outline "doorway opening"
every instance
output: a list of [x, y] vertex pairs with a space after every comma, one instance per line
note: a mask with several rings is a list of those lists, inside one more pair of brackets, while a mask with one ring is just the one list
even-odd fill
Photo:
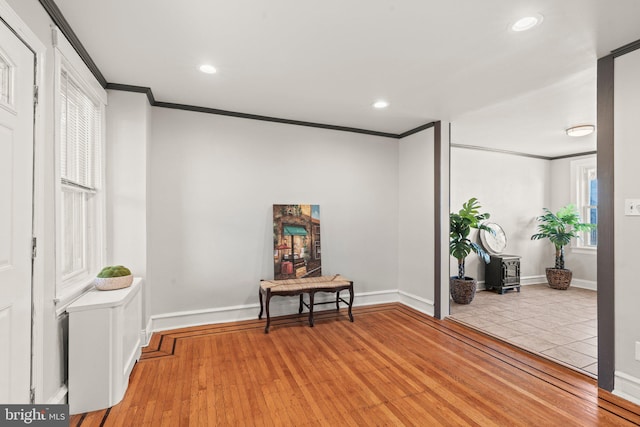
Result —
[[[577, 182], [580, 171], [587, 170], [580, 165], [593, 164], [593, 182], [597, 157], [595, 134], [576, 139], [567, 136], [562, 122], [553, 118], [558, 112], [548, 115], [548, 100], [573, 96], [575, 88], [584, 85], [595, 86], [595, 69], [568, 80], [533, 93], [462, 116], [451, 125], [450, 162], [450, 212], [457, 212], [467, 200], [475, 196], [482, 207], [479, 212], [491, 214], [487, 222], [498, 223], [506, 235], [506, 246], [501, 254], [518, 259], [518, 287], [505, 285], [505, 289], [486, 289], [487, 267], [481, 259], [472, 253], [466, 258], [466, 275], [478, 280], [478, 290], [472, 302], [467, 305], [450, 302], [450, 318], [459, 322], [596, 378], [598, 367], [597, 254], [595, 233], [566, 245], [566, 268], [573, 270], [573, 281], [567, 290], [552, 289], [547, 284], [545, 269], [554, 266], [555, 247], [547, 240], [532, 241], [530, 237], [538, 231], [536, 218], [544, 214], [543, 207], [555, 212], [569, 204], [577, 205], [583, 222], [597, 222], [596, 204], [583, 195]], [[595, 120], [595, 89], [592, 99], [585, 121]], [[484, 248], [479, 235], [475, 229], [469, 238]], [[457, 271], [456, 260], [450, 257], [452, 276]]]

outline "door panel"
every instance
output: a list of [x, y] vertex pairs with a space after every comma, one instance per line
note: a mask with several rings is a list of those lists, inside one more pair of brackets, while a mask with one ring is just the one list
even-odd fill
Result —
[[[3, 200], [8, 200], [4, 197], [10, 197], [12, 187], [13, 165], [13, 131], [5, 126], [0, 125], [0, 194]], [[11, 267], [12, 251], [12, 243], [11, 224], [12, 212], [11, 205], [3, 203], [0, 206], [0, 272]]]
[[[0, 339], [3, 342], [10, 342], [11, 336], [10, 324], [11, 314], [11, 306], [0, 308]], [[4, 378], [10, 379], [11, 373], [11, 346], [0, 346], [0, 375]], [[0, 389], [0, 402], [9, 402], [10, 391], [5, 386]]]
[[34, 55], [4, 23], [0, 21], [0, 201], [0, 292], [0, 388], [0, 403], [28, 403], [31, 383], [31, 273], [32, 207], [33, 197], [32, 179], [33, 175], [33, 109]]

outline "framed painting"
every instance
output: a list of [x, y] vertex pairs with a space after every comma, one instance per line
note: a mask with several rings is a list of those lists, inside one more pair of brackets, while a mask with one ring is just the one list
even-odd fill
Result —
[[320, 210], [319, 205], [289, 204], [290, 205], [273, 204], [274, 278], [275, 280], [296, 278], [321, 276], [321, 239]]

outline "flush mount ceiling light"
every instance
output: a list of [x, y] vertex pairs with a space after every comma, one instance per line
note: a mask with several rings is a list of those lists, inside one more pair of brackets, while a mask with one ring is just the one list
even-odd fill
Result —
[[199, 70], [204, 73], [209, 74], [214, 74], [218, 71], [217, 70], [214, 66], [206, 64], [199, 66]]
[[596, 126], [592, 125], [577, 125], [579, 126], [574, 126], [567, 129], [566, 130], [567, 135], [569, 136], [576, 137], [585, 136], [590, 134], [594, 132]]
[[542, 15], [536, 14], [537, 15], [527, 16], [522, 18], [516, 21], [512, 26], [512, 30], [516, 32], [520, 32], [525, 31], [531, 29], [540, 24], [543, 20]]
[[373, 105], [374, 108], [379, 109], [383, 109], [388, 107], [389, 105], [390, 104], [386, 101], [382, 100], [377, 100]]

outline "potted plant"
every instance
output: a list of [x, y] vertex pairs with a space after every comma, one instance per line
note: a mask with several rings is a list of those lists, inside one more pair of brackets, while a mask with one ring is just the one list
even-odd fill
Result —
[[555, 268], [546, 268], [546, 275], [549, 286], [554, 289], [566, 290], [570, 285], [572, 277], [572, 270], [565, 269], [564, 258], [564, 246], [570, 243], [572, 238], [579, 238], [579, 232], [590, 230], [597, 226], [594, 224], [582, 223], [578, 211], [574, 205], [570, 204], [560, 209], [556, 214], [543, 207], [544, 215], [535, 218], [541, 223], [538, 226], [538, 233], [531, 236], [531, 240], [538, 240], [548, 238], [555, 246]]
[[131, 286], [133, 279], [131, 271], [127, 268], [118, 264], [117, 266], [108, 266], [103, 268], [94, 280], [94, 283], [97, 289], [102, 290], [112, 290], [124, 288]]
[[459, 304], [469, 304], [473, 299], [475, 295], [477, 284], [476, 279], [465, 276], [465, 259], [471, 252], [475, 252], [485, 263], [489, 263], [489, 256], [481, 246], [469, 239], [469, 235], [472, 229], [485, 230], [494, 233], [492, 229], [482, 224], [481, 221], [490, 218], [490, 213], [479, 213], [480, 206], [476, 198], [471, 198], [468, 202], [464, 203], [462, 209], [457, 213], [450, 213], [450, 244], [449, 249], [450, 255], [457, 259], [458, 267], [458, 275], [450, 277], [450, 293], [453, 300]]

